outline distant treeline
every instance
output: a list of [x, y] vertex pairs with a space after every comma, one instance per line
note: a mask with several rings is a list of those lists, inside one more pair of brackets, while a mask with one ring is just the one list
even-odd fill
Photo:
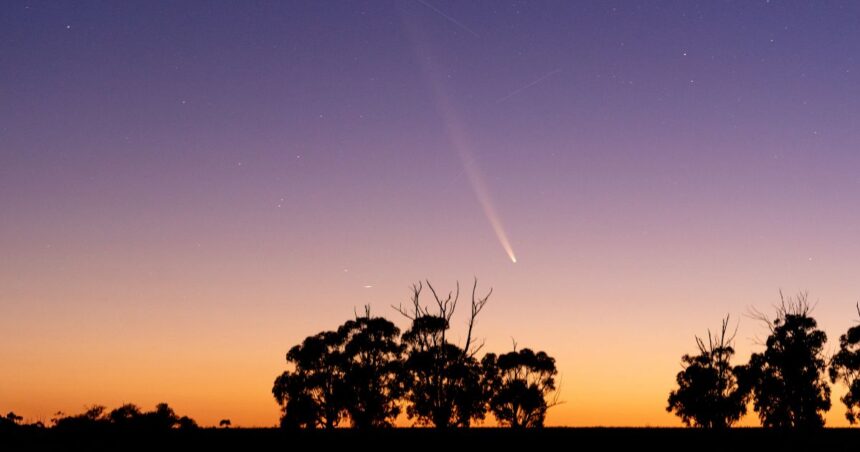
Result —
[[[175, 429], [195, 429], [199, 426], [194, 420], [186, 416], [178, 416], [172, 408], [166, 403], [160, 403], [151, 411], [143, 411], [137, 405], [128, 403], [109, 411], [104, 406], [96, 405], [90, 407], [80, 414], [68, 415], [59, 411], [51, 421], [53, 428], [58, 430], [75, 431], [120, 430], [149, 431], [159, 431]], [[23, 424], [23, 418], [10, 411], [5, 417], [0, 417], [0, 428], [44, 428], [45, 424], [40, 421], [28, 424]]]
[[[287, 352], [288, 369], [275, 379], [272, 392], [282, 410], [281, 427], [309, 429], [348, 426], [361, 430], [391, 427], [402, 412], [417, 425], [446, 429], [468, 427], [491, 413], [500, 425], [517, 429], [542, 427], [548, 409], [558, 403], [555, 360], [543, 352], [514, 346], [512, 351], [498, 355], [489, 352], [477, 358], [485, 343], [474, 338], [476, 321], [493, 291], [477, 296], [477, 281], [473, 283], [463, 346], [449, 341], [451, 321], [459, 301], [460, 288], [441, 297], [428, 281], [425, 286], [432, 293], [432, 302], [426, 306], [419, 300], [425, 284], [413, 284], [410, 304], [394, 308], [412, 323], [403, 334], [390, 320], [372, 316], [369, 307], [334, 330], [310, 336]], [[754, 310], [752, 317], [767, 325], [769, 333], [760, 352], [752, 354], [747, 364], [732, 365], [734, 335], [727, 315], [717, 333], [708, 332], [707, 339], [695, 337], [698, 353], [682, 355], [682, 370], [676, 375], [677, 387], [669, 394], [667, 410], [679, 416], [685, 425], [710, 429], [728, 429], [743, 417], [751, 405], [765, 428], [816, 429], [824, 426], [824, 415], [831, 407], [829, 382], [846, 384], [847, 392], [841, 399], [846, 408], [845, 416], [852, 425], [860, 419], [860, 324], [839, 337], [839, 350], [830, 357], [823, 351], [827, 338], [813, 317], [806, 292], [787, 298], [780, 293], [781, 300], [773, 317]], [[199, 427], [191, 417], [179, 416], [164, 402], [147, 412], [130, 403], [110, 411], [96, 405], [77, 415], [58, 413], [51, 421], [54, 429], [73, 431], [141, 431], [192, 430]], [[22, 417], [10, 412], [0, 418], [0, 429], [44, 428], [42, 421], [24, 425]], [[230, 420], [222, 419], [218, 425], [230, 428]]]
[[539, 427], [543, 425], [547, 409], [558, 402], [555, 379], [557, 371], [554, 359], [543, 352], [524, 348], [499, 355], [487, 353], [479, 360], [477, 356], [484, 344], [474, 338], [476, 319], [486, 304], [493, 290], [482, 296], [477, 295], [477, 281], [473, 284], [463, 346], [449, 341], [451, 321], [459, 300], [460, 288], [441, 297], [429, 281], [425, 284], [433, 299], [429, 305], [422, 305], [420, 298], [424, 285], [420, 282], [412, 286], [411, 303], [394, 308], [411, 322], [410, 328], [403, 333], [388, 319], [371, 316], [370, 309], [343, 324], [335, 330], [322, 332], [307, 338], [287, 352], [286, 359], [290, 368], [274, 380], [273, 395], [282, 408], [281, 425], [286, 428], [332, 428], [347, 424], [358, 429], [390, 427], [405, 407], [406, 417], [418, 424], [440, 428], [467, 427], [491, 413], [501, 425], [517, 428]]
[[[729, 317], [724, 318], [719, 333], [708, 332], [707, 340], [697, 337], [698, 354], [682, 356], [683, 369], [677, 374], [677, 388], [669, 394], [667, 411], [674, 412], [688, 426], [719, 429], [730, 427], [746, 414], [749, 403], [758, 415], [763, 427], [776, 428], [811, 429], [824, 427], [824, 413], [831, 409], [830, 390], [826, 375], [832, 383], [843, 382], [847, 387], [847, 394], [840, 399], [846, 407], [845, 417], [853, 425], [860, 415], [860, 325], [849, 328], [839, 339], [839, 350], [832, 356], [825, 355], [826, 334], [817, 327], [817, 322], [812, 316], [807, 293], [801, 293], [794, 297], [785, 297], [780, 293], [781, 301], [773, 318], [755, 310], [752, 316], [767, 325], [770, 333], [764, 344], [765, 351], [752, 354], [747, 364], [732, 366], [734, 333], [729, 333]], [[856, 309], [860, 315], [860, 304]]]

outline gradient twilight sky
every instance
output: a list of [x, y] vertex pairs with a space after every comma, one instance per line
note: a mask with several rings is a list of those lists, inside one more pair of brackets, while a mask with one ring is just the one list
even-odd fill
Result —
[[[270, 391], [288, 348], [310, 334], [339, 325], [364, 304], [406, 326], [389, 306], [409, 300], [408, 284], [427, 277], [441, 290], [477, 275], [481, 287], [496, 289], [477, 327], [489, 350], [507, 351], [512, 340], [556, 356], [562, 375], [564, 404], [549, 411], [549, 425], [681, 425], [664, 407], [683, 353], [695, 351], [693, 337], [717, 326], [727, 312], [739, 320], [738, 361], [746, 360], [765, 329], [744, 315], [753, 306], [768, 312], [779, 291], [809, 290], [832, 351], [839, 335], [855, 322], [860, 293], [860, 3], [757, 1], [600, 2], [402, 1], [327, 2], [90, 2], [3, 1], [0, 7], [0, 242], [0, 409], [47, 421], [55, 411], [80, 412], [86, 404], [138, 403], [148, 409], [162, 400], [207, 425], [226, 417], [239, 425], [275, 425], [279, 412]], [[838, 386], [827, 423], [845, 425]], [[519, 262], [512, 264], [493, 227], [503, 230]]]

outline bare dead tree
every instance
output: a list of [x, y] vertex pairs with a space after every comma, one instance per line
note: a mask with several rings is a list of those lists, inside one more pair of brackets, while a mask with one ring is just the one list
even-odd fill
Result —
[[[451, 425], [468, 426], [471, 421], [483, 418], [485, 411], [485, 392], [480, 385], [480, 363], [473, 357], [483, 348], [483, 342], [477, 345], [474, 336], [477, 317], [483, 309], [492, 293], [492, 288], [484, 297], [477, 294], [477, 279], [475, 279], [472, 290], [464, 348], [449, 342], [447, 333], [459, 302], [460, 284], [456, 284], [456, 289], [442, 296], [428, 280], [411, 285], [411, 299], [407, 305], [391, 306], [398, 312], [411, 321], [412, 325], [401, 337], [407, 346], [406, 371], [404, 375], [407, 401], [407, 416], [418, 419], [420, 423], [430, 423], [440, 428], [446, 428]], [[432, 302], [423, 305], [420, 298], [425, 285], [432, 294]]]
[[[445, 326], [438, 338], [431, 343], [421, 345], [439, 345], [447, 342], [446, 331], [449, 326], [455, 312], [460, 297], [460, 284], [456, 282], [455, 290], [450, 292], [444, 297], [440, 297], [438, 293], [429, 280], [425, 280], [426, 285], [431, 291], [436, 309], [434, 313], [431, 307], [422, 305], [420, 301], [420, 296], [425, 284], [419, 281], [411, 286], [411, 297], [409, 305], [405, 306], [401, 304], [397, 306], [391, 305], [395, 310], [406, 318], [413, 322], [422, 317], [433, 317], [444, 320]], [[487, 303], [493, 292], [492, 288], [483, 296], [477, 296], [477, 287], [478, 281], [475, 277], [471, 294], [470, 311], [467, 327], [467, 332], [465, 344], [463, 348], [464, 356], [473, 357], [486, 345], [483, 340], [477, 344], [473, 344], [473, 334], [477, 318]]]

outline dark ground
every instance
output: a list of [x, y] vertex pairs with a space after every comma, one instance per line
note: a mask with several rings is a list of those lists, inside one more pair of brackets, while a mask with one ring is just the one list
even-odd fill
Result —
[[615, 450], [700, 451], [718, 450], [723, 451], [751, 450], [764, 451], [790, 450], [805, 451], [860, 451], [860, 429], [827, 429], [815, 432], [782, 431], [744, 428], [720, 432], [711, 432], [693, 429], [609, 428], [549, 428], [532, 431], [518, 431], [484, 428], [447, 432], [440, 432], [429, 429], [395, 429], [372, 432], [341, 430], [331, 432], [313, 431], [286, 431], [274, 429], [235, 429], [202, 429], [194, 431], [175, 431], [156, 433], [104, 431], [96, 432], [64, 432], [47, 429], [6, 431], [0, 432], [0, 451], [65, 450], [98, 451], [145, 450], [151, 451], [174, 450], [192, 451], [197, 450], [271, 451], [278, 450], [329, 450], [356, 451], [395, 450], [399, 451], [428, 450], [451, 452], [462, 450], [485, 451], [550, 451], [573, 450], [592, 451]]

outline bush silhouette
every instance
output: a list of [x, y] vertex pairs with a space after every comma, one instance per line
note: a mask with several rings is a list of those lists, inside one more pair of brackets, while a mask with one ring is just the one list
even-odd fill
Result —
[[66, 416], [62, 413], [57, 413], [57, 417], [53, 420], [55, 428], [62, 430], [83, 430], [87, 431], [101, 429], [114, 429], [144, 431], [162, 431], [177, 428], [196, 426], [196, 421], [186, 416], [179, 418], [168, 404], [160, 402], [153, 411], [145, 412], [141, 411], [139, 407], [133, 404], [125, 404], [107, 413], [105, 406], [93, 405], [84, 412], [78, 415]]
[[92, 405], [83, 412], [77, 415], [66, 416], [61, 413], [57, 413], [57, 417], [53, 420], [55, 428], [65, 430], [91, 430], [99, 428], [103, 428], [110, 425], [110, 420], [105, 412], [106, 408], [100, 405]]
[[140, 421], [142, 414], [139, 408], [133, 404], [125, 404], [115, 409], [108, 414], [109, 421], [115, 425], [126, 427], [127, 426], [131, 426]]
[[676, 379], [679, 388], [669, 394], [667, 410], [679, 416], [685, 425], [706, 428], [728, 428], [740, 419], [746, 412], [746, 405], [748, 398], [748, 389], [739, 385], [737, 374], [743, 371], [743, 367], [731, 367], [731, 361], [734, 351], [732, 344], [735, 335], [727, 336], [729, 316], [723, 320], [719, 335], [712, 335], [709, 330], [707, 343], [696, 335], [696, 343], [699, 351], [698, 355], [683, 355], [682, 360], [683, 370], [678, 373]]
[[21, 423], [24, 418], [11, 411], [4, 416], [0, 416], [0, 428], [9, 428], [18, 427]]
[[824, 425], [823, 413], [830, 409], [830, 389], [823, 375], [826, 365], [822, 350], [827, 337], [824, 332], [818, 329], [816, 321], [811, 317], [807, 294], [802, 292], [795, 298], [782, 297], [775, 319], [771, 320], [759, 313], [759, 318], [767, 323], [770, 333], [766, 341], [766, 351], [751, 356], [749, 365], [741, 376], [742, 384], [748, 384], [752, 391], [755, 409], [764, 427], [817, 429]]
[[187, 416], [182, 416], [177, 420], [176, 427], [181, 430], [192, 430], [200, 428], [195, 420]]
[[[832, 382], [843, 381], [846, 385], [848, 390], [841, 400], [846, 406], [845, 418], [852, 424], [856, 423], [860, 414], [860, 325], [849, 328], [846, 333], [840, 336], [839, 343], [839, 350], [832, 358], [829, 373]], [[860, 304], [857, 304], [857, 311], [860, 316]]]

